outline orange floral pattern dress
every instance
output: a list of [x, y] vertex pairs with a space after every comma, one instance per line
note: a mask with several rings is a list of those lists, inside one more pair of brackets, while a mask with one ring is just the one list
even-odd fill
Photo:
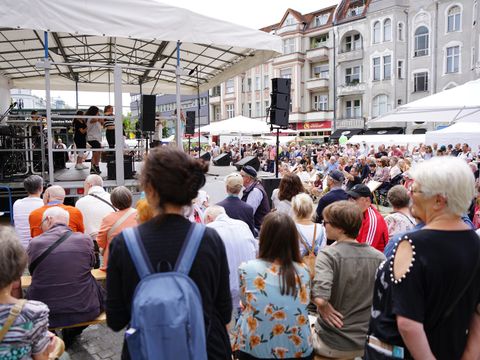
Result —
[[239, 268], [240, 297], [244, 308], [234, 329], [235, 335], [234, 350], [239, 350], [257, 358], [270, 358], [275, 359], [308, 357], [312, 352], [312, 346], [310, 328], [308, 318], [307, 306], [310, 300], [310, 279], [308, 271], [303, 264], [294, 264], [297, 271], [297, 293], [296, 297], [289, 295], [281, 295], [280, 288], [279, 265], [258, 259], [242, 264]]

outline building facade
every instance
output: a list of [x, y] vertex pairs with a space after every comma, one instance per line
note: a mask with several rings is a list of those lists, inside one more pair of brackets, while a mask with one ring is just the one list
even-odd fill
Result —
[[[335, 129], [361, 129], [369, 127], [369, 121], [402, 105], [480, 77], [480, 8], [477, 0], [381, 0], [342, 0], [338, 5], [303, 15], [289, 8], [279, 23], [262, 29], [283, 38], [283, 54], [224, 83], [210, 91], [210, 121], [216, 121], [240, 115], [262, 119], [267, 117], [271, 80], [275, 77], [287, 77], [292, 79], [290, 123], [291, 128], [301, 131], [301, 136], [316, 138], [327, 136]], [[440, 124], [402, 124], [410, 132], [423, 132]], [[392, 126], [388, 124], [375, 123], [374, 127]]]

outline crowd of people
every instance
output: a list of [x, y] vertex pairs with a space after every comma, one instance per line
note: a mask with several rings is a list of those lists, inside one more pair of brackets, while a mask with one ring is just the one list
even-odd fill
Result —
[[[105, 311], [108, 326], [116, 332], [128, 328], [121, 359], [129, 359], [136, 346], [132, 314], [136, 310], [136, 290], [143, 282], [145, 270], [139, 268], [124, 230], [133, 227], [149, 272], [175, 272], [198, 225], [203, 230], [197, 249], [193, 254], [188, 274], [199, 296], [205, 325], [205, 354], [195, 355], [202, 359], [312, 359], [316, 356], [334, 359], [480, 359], [480, 238], [474, 230], [480, 226], [478, 156], [467, 145], [418, 147], [349, 145], [292, 145], [278, 150], [281, 179], [278, 188], [269, 196], [262, 184], [260, 172], [248, 165], [225, 177], [225, 199], [213, 205], [203, 189], [209, 164], [172, 147], [156, 147], [146, 154], [140, 178], [143, 195], [134, 205], [131, 191], [121, 186], [108, 193], [99, 174], [92, 174], [84, 181], [84, 196], [73, 206], [64, 205], [65, 190], [57, 185], [43, 189], [43, 178], [33, 175], [23, 182], [28, 196], [14, 203], [15, 231], [0, 227], [0, 325], [8, 330], [0, 333], [0, 358], [21, 354], [45, 360], [63, 341], [47, 329], [68, 327], [90, 321]], [[212, 144], [211, 156], [230, 150], [233, 159], [254, 154], [260, 158], [264, 171], [274, 171], [277, 148], [258, 144], [245, 145], [238, 149]], [[63, 328], [61, 337], [68, 349], [85, 327]], [[181, 337], [170, 340], [158, 329], [165, 346], [192, 346]], [[96, 267], [106, 272], [106, 288], [99, 285], [89, 270]], [[22, 295], [20, 279], [27, 266], [33, 282]], [[379, 211], [378, 202], [391, 205], [387, 215]], [[154, 330], [137, 336], [156, 338]]]

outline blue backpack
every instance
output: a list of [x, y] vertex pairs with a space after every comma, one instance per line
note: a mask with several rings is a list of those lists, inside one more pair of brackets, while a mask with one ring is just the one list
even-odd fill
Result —
[[192, 359], [207, 360], [205, 328], [201, 295], [196, 285], [188, 275], [205, 230], [205, 226], [197, 224], [192, 224], [176, 263], [174, 270], [169, 272], [154, 273], [152, 266], [147, 256], [138, 232], [137, 228], [127, 228], [122, 232], [129, 252], [141, 281], [135, 289], [132, 305], [130, 327], [125, 334], [131, 360], [164, 360], [177, 359], [188, 360]]

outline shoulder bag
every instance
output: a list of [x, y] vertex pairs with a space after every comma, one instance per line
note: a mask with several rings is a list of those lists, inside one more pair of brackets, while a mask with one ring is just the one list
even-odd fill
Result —
[[39, 256], [29, 265], [29, 269], [30, 275], [33, 275], [33, 273], [36, 268], [51, 252], [68, 238], [72, 233], [73, 232], [69, 230], [63, 234], [60, 238], [51, 245]]

